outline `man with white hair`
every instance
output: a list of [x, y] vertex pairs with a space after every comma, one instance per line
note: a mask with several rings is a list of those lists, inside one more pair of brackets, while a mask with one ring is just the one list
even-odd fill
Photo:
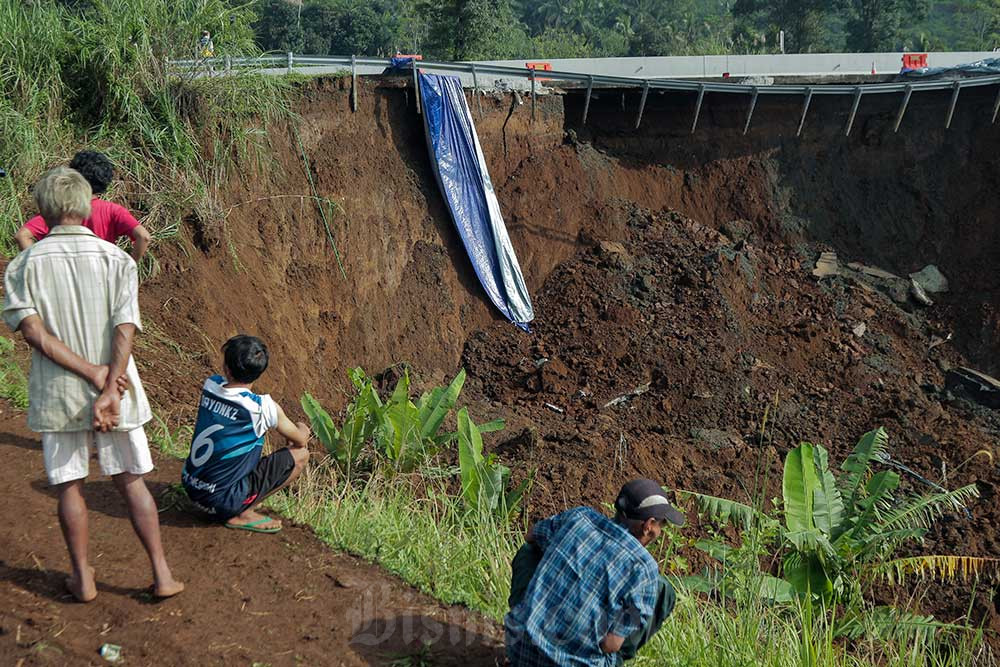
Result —
[[33, 350], [29, 387], [28, 427], [41, 434], [44, 464], [48, 479], [58, 492], [58, 516], [73, 568], [66, 587], [81, 603], [93, 600], [97, 594], [94, 571], [88, 562], [88, 517], [82, 486], [89, 472], [89, 448], [95, 445], [102, 471], [110, 476], [126, 502], [132, 525], [149, 556], [153, 572], [153, 595], [165, 598], [183, 591], [183, 584], [173, 578], [163, 553], [156, 503], [141, 477], [154, 468], [143, 426], [152, 416], [131, 353], [135, 331], [140, 328], [136, 262], [122, 250], [102, 240], [81, 224], [91, 213], [91, 186], [79, 172], [62, 166], [46, 173], [35, 187], [33, 197], [51, 232], [12, 260], [5, 271], [3, 317], [12, 330], [20, 331]]
[[648, 479], [634, 479], [623, 486], [615, 503], [616, 514], [613, 520], [589, 507], [577, 507], [534, 524], [512, 564], [510, 611], [505, 618], [506, 653], [513, 667], [558, 666], [614, 666], [634, 657], [674, 609], [675, 593], [646, 547], [660, 537], [665, 522], [683, 526], [684, 516], [671, 505], [659, 483]]

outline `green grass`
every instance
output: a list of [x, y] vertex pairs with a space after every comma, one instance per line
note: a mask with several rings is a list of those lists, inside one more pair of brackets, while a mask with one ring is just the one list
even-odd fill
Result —
[[378, 472], [364, 485], [349, 484], [329, 463], [313, 464], [290, 490], [271, 499], [271, 506], [285, 516], [313, 527], [320, 538], [334, 548], [360, 555], [377, 563], [423, 591], [445, 602], [463, 604], [498, 619], [505, 613], [510, 580], [510, 560], [522, 541], [523, 531], [487, 513], [471, 515], [459, 500], [448, 493], [441, 480], [412, 475], [396, 475], [389, 480]]
[[182, 459], [187, 457], [193, 433], [193, 426], [189, 424], [180, 424], [172, 427], [168, 418], [164, 417], [158, 412], [154, 412], [153, 420], [146, 428], [149, 440], [162, 454], [174, 458]]
[[770, 667], [864, 667], [875, 665], [882, 667], [953, 667], [997, 664], [976, 633], [956, 636], [953, 647], [933, 637], [922, 642], [868, 640], [855, 642], [848, 647], [840, 640], [833, 638], [829, 623], [822, 619], [816, 620], [810, 633], [803, 632], [805, 614], [789, 613], [757, 603], [745, 603], [728, 608], [690, 595], [682, 594], [672, 615], [643, 651], [635, 664], [669, 667], [707, 666], [718, 667], [743, 667], [751, 665]]
[[16, 409], [25, 410], [28, 406], [28, 378], [18, 361], [13, 341], [6, 337], [0, 337], [0, 398], [7, 399]]
[[9, 256], [16, 252], [11, 237], [33, 208], [29, 188], [47, 168], [66, 163], [76, 150], [86, 147], [106, 152], [116, 164], [116, 180], [107, 196], [130, 207], [158, 242], [178, 236], [183, 218], [192, 216], [208, 226], [224, 223], [224, 213], [214, 197], [220, 186], [235, 177], [266, 169], [267, 131], [273, 121], [291, 119], [292, 85], [283, 78], [246, 75], [207, 78], [171, 77], [165, 69], [165, 58], [189, 56], [201, 29], [207, 28], [217, 35], [218, 55], [254, 53], [250, 5], [217, 0], [91, 0], [75, 9], [54, 0], [0, 0], [0, 99], [0, 164], [9, 172], [0, 197], [0, 251]]

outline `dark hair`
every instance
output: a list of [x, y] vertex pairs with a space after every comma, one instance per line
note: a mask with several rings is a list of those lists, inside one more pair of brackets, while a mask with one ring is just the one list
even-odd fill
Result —
[[229, 339], [222, 347], [225, 364], [232, 379], [241, 383], [250, 383], [259, 378], [267, 368], [269, 360], [268, 350], [263, 341], [256, 337], [240, 334]]
[[68, 166], [81, 173], [90, 184], [94, 195], [105, 193], [113, 178], [114, 174], [113, 165], [104, 153], [88, 150], [77, 152]]

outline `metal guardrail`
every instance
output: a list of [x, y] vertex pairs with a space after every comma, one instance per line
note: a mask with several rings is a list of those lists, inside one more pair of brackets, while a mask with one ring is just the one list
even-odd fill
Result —
[[[854, 97], [844, 135], [850, 135], [862, 96], [901, 93], [903, 97], [895, 120], [894, 131], [898, 132], [913, 92], [945, 90], [953, 90], [945, 123], [946, 128], [950, 127], [962, 89], [997, 85], [998, 89], [991, 122], [995, 124], [1000, 113], [1000, 75], [983, 76], [964, 79], [860, 84], [794, 84], [760, 85], [748, 83], [727, 83], [657, 78], [644, 78], [586, 74], [551, 70], [537, 74], [536, 70], [477, 63], [430, 61], [415, 61], [420, 70], [472, 74], [474, 90], [479, 90], [478, 75], [487, 75], [530, 80], [533, 116], [538, 81], [557, 81], [586, 85], [586, 98], [583, 115], [583, 124], [587, 121], [593, 87], [614, 88], [630, 87], [642, 89], [642, 94], [635, 127], [640, 126], [649, 90], [687, 91], [697, 93], [697, 103], [691, 131], [696, 131], [705, 93], [742, 94], [751, 96], [743, 133], [748, 133], [759, 95], [802, 95], [804, 100], [797, 136], [802, 132], [812, 99], [816, 95], [840, 95]], [[352, 72], [352, 107], [357, 110], [357, 67], [389, 68], [392, 64], [391, 59], [349, 56], [301, 56], [290, 52], [284, 55], [266, 55], [249, 58], [220, 57], [207, 59], [167, 60], [168, 70], [194, 72], [219, 67], [224, 71], [253, 68], [283, 68], [289, 75], [297, 67], [309, 66], [341, 67]]]

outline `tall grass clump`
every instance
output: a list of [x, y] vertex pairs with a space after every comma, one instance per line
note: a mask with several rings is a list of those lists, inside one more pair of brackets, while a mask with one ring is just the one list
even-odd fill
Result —
[[192, 56], [201, 29], [213, 32], [218, 55], [254, 55], [251, 3], [237, 4], [222, 0], [90, 0], [69, 6], [54, 0], [0, 0], [0, 165], [11, 174], [0, 203], [0, 250], [9, 255], [15, 250], [9, 239], [30, 209], [29, 188], [46, 169], [66, 160], [84, 146], [109, 153], [119, 169], [118, 185], [108, 196], [125, 201], [159, 239], [175, 235], [182, 217], [192, 213], [203, 220], [219, 216], [220, 207], [212, 204], [217, 185], [234, 172], [233, 166], [247, 164], [266, 144], [262, 138], [269, 120], [289, 116], [289, 85], [279, 77], [249, 76], [172, 76], [165, 60]]

